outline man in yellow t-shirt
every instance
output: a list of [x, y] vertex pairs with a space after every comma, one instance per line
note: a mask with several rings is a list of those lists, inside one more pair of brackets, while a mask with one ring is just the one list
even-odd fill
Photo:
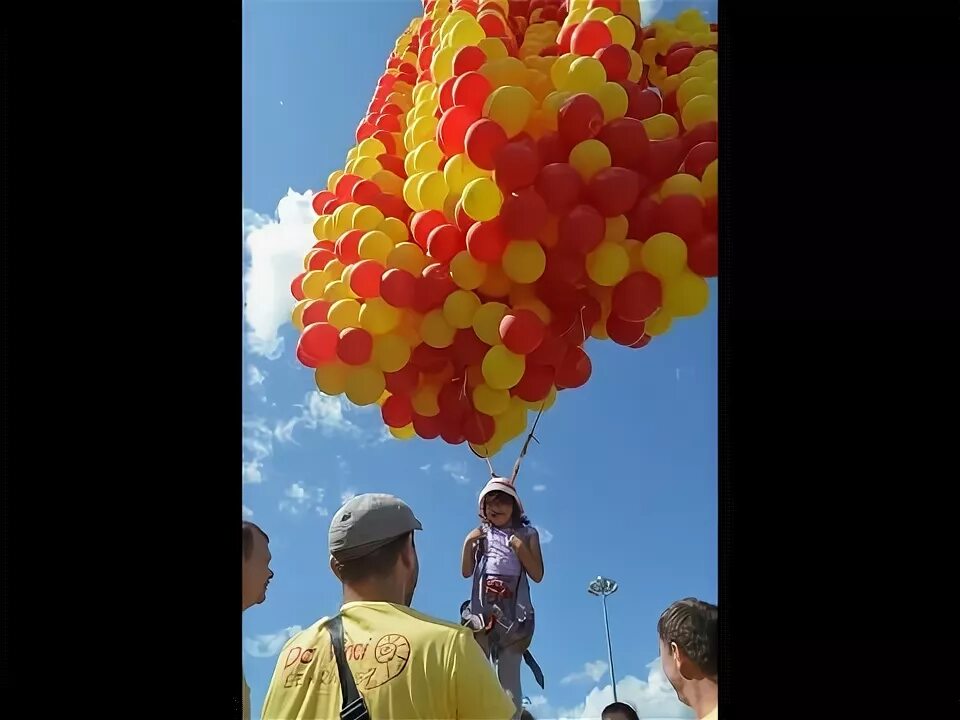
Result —
[[658, 622], [658, 630], [662, 667], [667, 678], [676, 691], [679, 700], [693, 709], [698, 720], [718, 720], [718, 606], [691, 597], [674, 603], [663, 612]]
[[[342, 618], [345, 656], [357, 688], [373, 720], [455, 719], [484, 720], [508, 720], [515, 715], [515, 705], [502, 688], [469, 629], [426, 616], [409, 608], [420, 573], [413, 533], [423, 528], [409, 507], [395, 496], [368, 493], [351, 499], [334, 515], [329, 531], [330, 567], [343, 586]], [[281, 652], [263, 707], [262, 720], [334, 720], [340, 716], [342, 697], [337, 667], [326, 617], [292, 638]]]

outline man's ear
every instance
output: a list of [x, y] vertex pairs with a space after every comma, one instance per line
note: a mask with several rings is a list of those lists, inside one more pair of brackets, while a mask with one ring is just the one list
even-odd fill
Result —
[[331, 554], [329, 561], [329, 565], [331, 570], [337, 579], [342, 581], [340, 573], [341, 566]]

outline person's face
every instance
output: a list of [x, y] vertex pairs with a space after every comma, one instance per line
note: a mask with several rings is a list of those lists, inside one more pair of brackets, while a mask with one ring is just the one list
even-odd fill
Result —
[[485, 508], [485, 516], [488, 522], [498, 527], [503, 527], [507, 525], [511, 522], [514, 509], [513, 499], [505, 493], [495, 491], [488, 494], [485, 498], [484, 506]]
[[243, 560], [243, 608], [264, 602], [267, 587], [274, 574], [269, 565], [272, 559], [266, 538], [258, 530], [253, 530], [253, 545], [250, 557]]
[[604, 712], [602, 716], [602, 720], [630, 720], [626, 714], [621, 710], [616, 709], [610, 711]]
[[685, 682], [684, 678], [681, 672], [681, 665], [682, 659], [681, 652], [676, 643], [667, 644], [660, 638], [660, 652], [662, 669], [666, 677], [676, 692], [679, 700], [684, 704], [689, 705], [683, 693]]

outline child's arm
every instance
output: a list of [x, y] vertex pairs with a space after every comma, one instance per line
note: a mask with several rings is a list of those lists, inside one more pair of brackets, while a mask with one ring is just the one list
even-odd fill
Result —
[[475, 569], [476, 555], [476, 546], [483, 533], [480, 528], [476, 528], [467, 535], [464, 542], [462, 554], [461, 569], [462, 575], [465, 579], [471, 577]]
[[534, 529], [528, 535], [528, 544], [516, 535], [510, 536], [510, 545], [519, 558], [524, 569], [530, 579], [537, 583], [541, 582], [544, 575], [544, 566], [538, 532]]

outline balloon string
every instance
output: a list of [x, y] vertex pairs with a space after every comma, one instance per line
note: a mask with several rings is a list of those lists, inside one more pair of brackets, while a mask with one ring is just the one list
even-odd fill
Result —
[[530, 432], [527, 437], [523, 445], [519, 456], [514, 466], [511, 478], [511, 484], [514, 484], [518, 475], [521, 463], [527, 452], [531, 439], [540, 444], [538, 439], [534, 435], [537, 425], [545, 407], [546, 398], [544, 398]]

